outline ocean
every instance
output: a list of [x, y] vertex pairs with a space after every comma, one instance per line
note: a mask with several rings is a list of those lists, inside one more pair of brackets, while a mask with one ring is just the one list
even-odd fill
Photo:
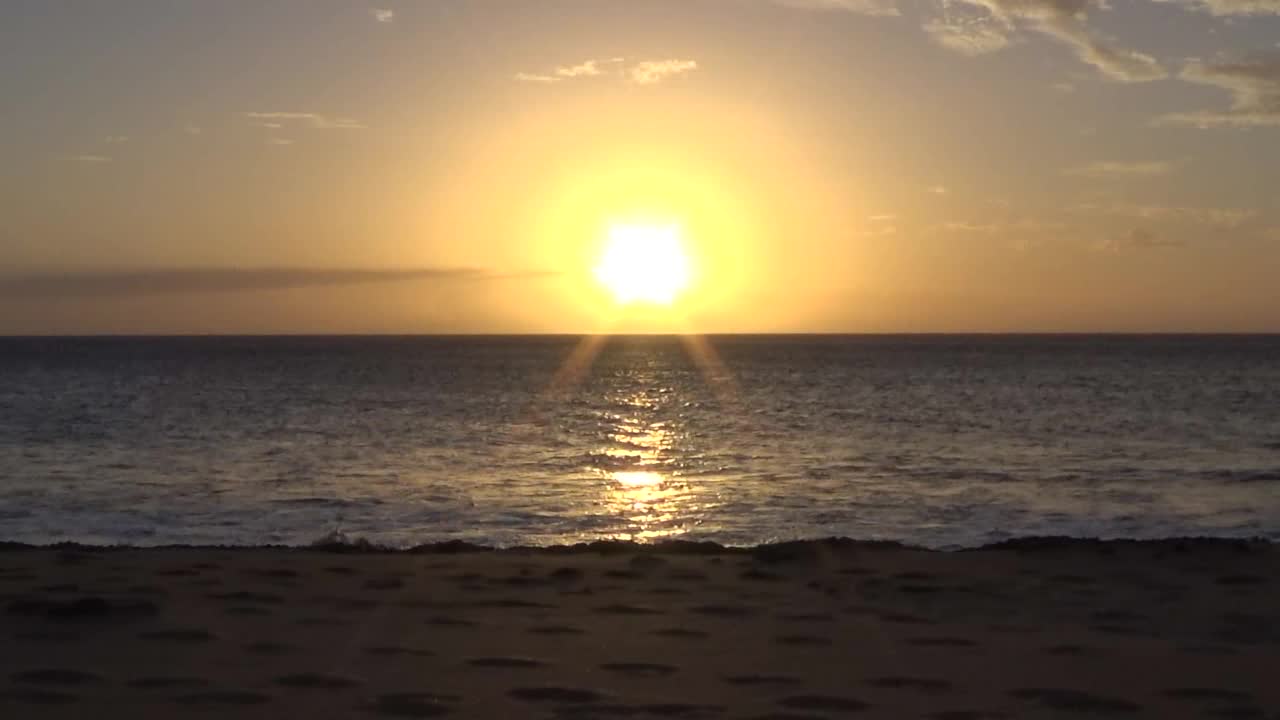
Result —
[[455, 539], [496, 546], [567, 544], [600, 539], [707, 540], [733, 545], [836, 536], [890, 540], [934, 548], [970, 547], [1023, 536], [1138, 538], [1203, 536], [1280, 538], [1280, 336], [727, 336], [687, 339], [666, 337], [0, 338], [0, 540], [31, 543], [297, 545], [335, 536], [402, 546]]

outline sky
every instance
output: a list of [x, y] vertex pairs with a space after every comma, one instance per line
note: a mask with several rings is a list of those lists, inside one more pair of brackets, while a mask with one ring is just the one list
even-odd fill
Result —
[[[0, 334], [517, 333], [682, 332], [1280, 332], [1280, 0], [146, 0], [11, 0], [0, 12]], [[690, 288], [670, 307], [620, 306], [592, 274], [612, 227], [678, 228], [692, 269]]]

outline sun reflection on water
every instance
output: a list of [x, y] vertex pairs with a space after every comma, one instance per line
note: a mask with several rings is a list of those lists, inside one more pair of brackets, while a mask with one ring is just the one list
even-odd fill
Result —
[[624, 521], [629, 528], [619, 536], [623, 539], [651, 540], [683, 534], [688, 529], [678, 519], [689, 517], [694, 509], [688, 486], [671, 469], [675, 440], [670, 424], [654, 417], [660, 408], [665, 392], [659, 388], [652, 388], [617, 398], [614, 403], [625, 410], [621, 413], [608, 416], [610, 444], [602, 452], [607, 462], [598, 471], [607, 482], [604, 502], [607, 513]]

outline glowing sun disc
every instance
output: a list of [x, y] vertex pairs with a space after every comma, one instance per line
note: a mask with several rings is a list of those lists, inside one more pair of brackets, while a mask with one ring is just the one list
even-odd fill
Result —
[[596, 279], [612, 293], [619, 304], [626, 305], [641, 303], [669, 306], [687, 289], [690, 282], [689, 261], [682, 245], [680, 229], [675, 226], [615, 225], [610, 228], [603, 256], [595, 271]]

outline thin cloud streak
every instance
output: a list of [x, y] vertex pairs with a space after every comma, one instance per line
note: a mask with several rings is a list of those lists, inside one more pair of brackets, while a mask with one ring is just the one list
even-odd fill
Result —
[[1062, 172], [1067, 175], [1099, 179], [1144, 178], [1168, 175], [1173, 169], [1173, 164], [1164, 161], [1127, 162], [1105, 161], [1099, 161], [1082, 166], [1069, 168]]
[[625, 58], [618, 57], [605, 59], [589, 59], [577, 64], [557, 67], [553, 73], [522, 72], [516, 73], [513, 77], [515, 81], [536, 84], [555, 84], [564, 81], [571, 81], [609, 76], [620, 77], [638, 85], [654, 85], [675, 77], [697, 70], [699, 66], [695, 60], [673, 59], [639, 61], [629, 66]]
[[1183, 81], [1215, 87], [1230, 93], [1232, 102], [1227, 109], [1174, 113], [1157, 118], [1153, 123], [1158, 126], [1185, 126], [1203, 128], [1280, 126], [1280, 51], [1243, 60], [1208, 63], [1198, 60], [1190, 61], [1179, 76]]
[[366, 129], [366, 125], [354, 119], [343, 117], [332, 117], [316, 113], [300, 112], [268, 112], [253, 111], [242, 113], [246, 117], [255, 121], [255, 124], [270, 128], [276, 128], [287, 122], [296, 122], [305, 124], [317, 129]]
[[446, 282], [487, 281], [544, 277], [550, 274], [533, 272], [506, 274], [474, 268], [427, 268], [404, 270], [277, 268], [240, 269], [234, 268], [184, 268], [174, 269], [34, 273], [0, 275], [0, 298], [16, 300], [94, 298], [118, 298], [157, 295], [239, 292], [425, 281]]

